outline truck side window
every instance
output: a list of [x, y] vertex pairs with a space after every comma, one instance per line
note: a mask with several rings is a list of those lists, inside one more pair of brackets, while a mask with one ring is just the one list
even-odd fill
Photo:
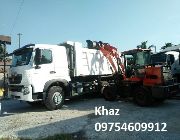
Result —
[[52, 51], [47, 49], [43, 49], [42, 52], [42, 54], [40, 64], [47, 64], [52, 62]]

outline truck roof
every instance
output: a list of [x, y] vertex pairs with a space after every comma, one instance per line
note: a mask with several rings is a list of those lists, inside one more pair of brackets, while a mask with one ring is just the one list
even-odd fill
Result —
[[168, 47], [160, 51], [161, 52], [176, 51], [180, 51], [180, 43], [179, 45], [175, 45], [171, 47]]
[[20, 48], [13, 51], [13, 53], [17, 52], [26, 48], [40, 47], [42, 46], [43, 48], [47, 48], [45, 47], [49, 48], [49, 46], [57, 46], [59, 45], [49, 44], [28, 44]]
[[13, 53], [14, 53], [26, 48], [30, 48], [30, 46], [35, 46], [35, 44], [28, 44], [20, 48], [13, 51]]
[[151, 51], [151, 49], [146, 49], [136, 48], [138, 49], [134, 49], [122, 52], [122, 54], [126, 55], [130, 55], [134, 54], [138, 52], [145, 51]]

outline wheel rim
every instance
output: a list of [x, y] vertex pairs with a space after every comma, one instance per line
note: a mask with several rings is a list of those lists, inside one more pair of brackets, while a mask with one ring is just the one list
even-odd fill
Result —
[[55, 92], [53, 96], [53, 103], [54, 101], [55, 105], [59, 105], [62, 101], [62, 97], [63, 98], [60, 92]]

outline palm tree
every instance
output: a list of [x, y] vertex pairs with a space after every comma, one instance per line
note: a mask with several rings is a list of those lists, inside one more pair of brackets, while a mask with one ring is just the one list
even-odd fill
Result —
[[139, 48], [143, 49], [147, 49], [148, 47], [147, 46], [147, 42], [149, 41], [144, 41], [140, 43], [142, 44], [140, 45], [137, 46], [138, 50]]

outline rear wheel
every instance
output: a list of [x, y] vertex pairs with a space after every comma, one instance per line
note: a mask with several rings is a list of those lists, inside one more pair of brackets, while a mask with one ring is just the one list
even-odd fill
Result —
[[148, 106], [152, 104], [152, 96], [150, 91], [148, 91], [150, 90], [144, 87], [139, 87], [135, 90], [134, 101], [134, 102], [140, 106]]
[[110, 101], [115, 101], [117, 97], [115, 89], [115, 86], [114, 88], [110, 86], [107, 86], [103, 87], [101, 91], [103, 95], [105, 100]]
[[64, 100], [64, 91], [62, 87], [58, 86], [54, 86], [50, 88], [47, 94], [47, 96], [45, 100], [45, 104], [48, 109], [51, 110], [59, 109], [63, 106]]

